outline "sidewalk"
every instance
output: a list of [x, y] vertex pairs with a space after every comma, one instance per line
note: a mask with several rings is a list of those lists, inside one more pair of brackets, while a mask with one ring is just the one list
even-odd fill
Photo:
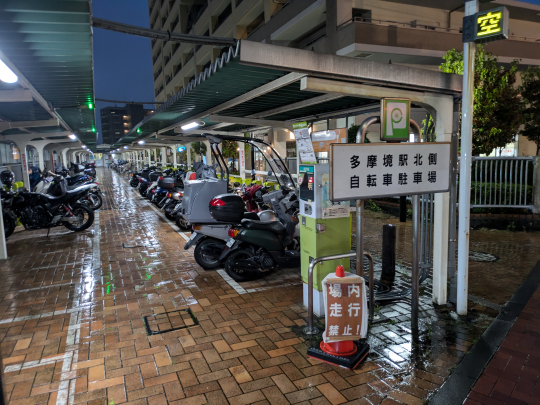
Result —
[[532, 296], [480, 378], [475, 384], [466, 401], [465, 405], [478, 405], [482, 404], [491, 405], [514, 404], [519, 405], [532, 404], [540, 404], [540, 286]]

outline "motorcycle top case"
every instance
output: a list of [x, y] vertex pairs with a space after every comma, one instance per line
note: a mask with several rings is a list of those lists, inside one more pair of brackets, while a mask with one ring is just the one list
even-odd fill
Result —
[[215, 220], [222, 222], [240, 223], [244, 217], [245, 207], [242, 197], [235, 194], [221, 194], [214, 197], [210, 202], [209, 207], [210, 213]]
[[175, 181], [174, 177], [162, 177], [164, 178], [160, 180], [159, 179], [157, 184], [159, 188], [166, 189], [173, 189], [175, 185]]
[[156, 181], [163, 175], [162, 172], [158, 171], [154, 171], [149, 174], [149, 180], [152, 182]]

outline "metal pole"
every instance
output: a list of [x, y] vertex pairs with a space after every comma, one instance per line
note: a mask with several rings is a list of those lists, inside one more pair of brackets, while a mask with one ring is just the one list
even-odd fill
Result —
[[419, 296], [419, 272], [420, 250], [421, 246], [420, 241], [420, 195], [412, 195], [413, 215], [413, 239], [412, 243], [413, 247], [412, 258], [411, 292], [411, 299], [412, 303], [411, 308], [411, 328], [414, 332], [418, 330]]
[[449, 229], [449, 242], [448, 273], [450, 277], [450, 282], [449, 301], [455, 303], [456, 301], [456, 258], [455, 254], [456, 242], [456, 224], [457, 202], [457, 179], [458, 161], [457, 157], [458, 147], [458, 135], [454, 133], [451, 139], [451, 162], [450, 185], [450, 206]]
[[[363, 247], [363, 218], [364, 204], [364, 200], [357, 200], [356, 203], [356, 274], [362, 277], [364, 276], [363, 256], [362, 254], [364, 250]], [[370, 278], [370, 284], [373, 282]]]
[[[467, 315], [468, 288], [469, 235], [470, 223], [470, 198], [472, 151], [472, 131], [473, 109], [474, 73], [476, 46], [475, 42], [466, 42], [464, 45], [464, 57], [463, 64], [464, 68], [463, 81], [462, 110], [461, 135], [460, 181], [459, 190], [460, 201], [459, 212], [458, 249], [457, 292], [457, 298], [456, 309], [458, 315]], [[479, 11], [479, 7], [478, 0], [472, 0], [465, 3], [465, 16], [473, 15]]]
[[[316, 334], [320, 332], [313, 324], [313, 277], [314, 267], [318, 264], [325, 261], [333, 260], [356, 257], [357, 256], [356, 252], [327, 256], [314, 259], [310, 264], [308, 270], [308, 326], [304, 329], [304, 333], [308, 335]], [[369, 318], [372, 322], [374, 311], [374, 283], [370, 283], [369, 288], [370, 293], [369, 302]], [[364, 252], [364, 256], [368, 257], [369, 263], [369, 279], [374, 280], [374, 263], [371, 254]]]

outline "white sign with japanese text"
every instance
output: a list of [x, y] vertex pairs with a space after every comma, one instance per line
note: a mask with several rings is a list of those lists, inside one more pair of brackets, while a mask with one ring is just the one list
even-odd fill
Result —
[[445, 192], [449, 190], [450, 161], [450, 143], [444, 142], [435, 142], [431, 143], [408, 143], [392, 144], [388, 143], [370, 144], [332, 144], [330, 148], [330, 201], [337, 201], [432, 193]]
[[335, 273], [331, 273], [324, 278], [322, 282], [325, 308], [325, 331], [323, 335], [324, 342], [331, 342], [347, 340], [358, 340], [366, 337], [368, 326], [368, 313], [366, 287], [363, 278], [357, 275], [346, 272], [344, 277], [336, 277]]

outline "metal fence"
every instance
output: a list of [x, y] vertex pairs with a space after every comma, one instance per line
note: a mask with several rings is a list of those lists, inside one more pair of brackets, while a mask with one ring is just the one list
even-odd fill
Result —
[[434, 211], [434, 194], [422, 194], [420, 200], [420, 214], [421, 218], [420, 239], [421, 243], [420, 260], [420, 269], [431, 269], [433, 264], [432, 255], [433, 251]]
[[533, 210], [533, 181], [535, 157], [473, 157], [472, 161], [471, 192], [471, 208], [523, 208]]

